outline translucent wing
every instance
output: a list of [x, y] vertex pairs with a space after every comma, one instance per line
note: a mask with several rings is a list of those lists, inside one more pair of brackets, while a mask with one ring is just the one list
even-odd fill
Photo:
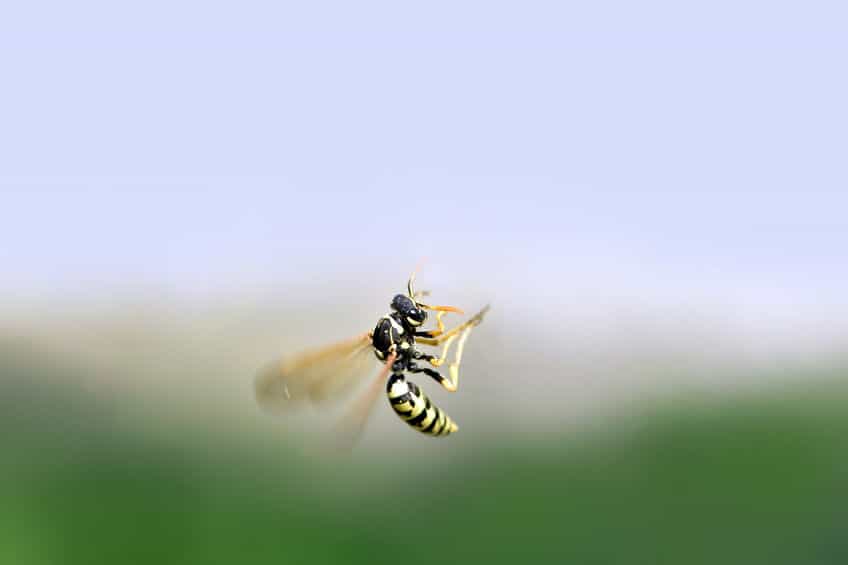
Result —
[[337, 449], [344, 451], [349, 451], [359, 439], [378, 398], [385, 390], [386, 379], [396, 358], [396, 354], [392, 353], [387, 359], [383, 367], [368, 386], [360, 395], [346, 414], [336, 423]]
[[369, 334], [365, 333], [353, 339], [341, 342], [319, 349], [307, 351], [297, 356], [273, 362], [259, 372], [255, 381], [255, 393], [257, 401], [263, 408], [277, 412], [286, 410], [305, 401], [319, 402], [342, 395], [360, 381], [362, 377], [373, 373], [377, 360], [373, 354]]

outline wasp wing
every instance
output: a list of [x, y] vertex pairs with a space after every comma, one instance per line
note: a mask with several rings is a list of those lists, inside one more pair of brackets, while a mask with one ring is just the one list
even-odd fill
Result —
[[380, 393], [385, 391], [385, 382], [388, 375], [396, 358], [396, 354], [392, 352], [382, 368], [372, 380], [370, 384], [359, 396], [348, 411], [336, 424], [337, 448], [342, 451], [350, 451], [359, 439], [372, 412]]
[[284, 411], [305, 401], [318, 402], [339, 396], [351, 388], [364, 377], [372, 373], [377, 361], [372, 352], [370, 337], [367, 333], [351, 339], [318, 349], [307, 351], [297, 356], [273, 362], [258, 372], [255, 382], [255, 393], [257, 401], [263, 408], [273, 411]]

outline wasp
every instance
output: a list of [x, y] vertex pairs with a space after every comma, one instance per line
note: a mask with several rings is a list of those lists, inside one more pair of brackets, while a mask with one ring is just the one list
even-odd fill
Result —
[[[375, 364], [382, 364], [373, 381], [360, 396], [343, 420], [342, 432], [350, 436], [358, 436], [383, 388], [395, 413], [416, 431], [432, 436], [446, 436], [459, 430], [457, 424], [428, 398], [406, 375], [422, 373], [432, 378], [449, 392], [456, 392], [458, 385], [460, 364], [466, 341], [473, 328], [479, 325], [489, 309], [488, 305], [464, 322], [446, 330], [443, 318], [447, 313], [464, 314], [461, 309], [450, 306], [429, 306], [418, 299], [429, 295], [428, 291], [415, 292], [414, 287], [415, 272], [407, 282], [407, 294], [397, 294], [391, 302], [390, 311], [379, 319], [374, 329], [348, 340], [305, 352], [299, 355], [273, 362], [258, 372], [255, 382], [255, 395], [260, 406], [271, 409], [284, 409], [307, 401], [317, 403], [342, 395], [375, 370]], [[435, 312], [436, 328], [425, 330], [423, 326], [428, 318], [428, 312]], [[418, 345], [442, 348], [438, 355], [422, 352]], [[447, 377], [436, 370], [447, 363]], [[453, 357], [448, 363], [450, 351], [455, 346]]]

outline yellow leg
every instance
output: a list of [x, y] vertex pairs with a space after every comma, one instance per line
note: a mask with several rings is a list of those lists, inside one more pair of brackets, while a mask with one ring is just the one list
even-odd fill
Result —
[[457, 345], [453, 361], [448, 367], [448, 378], [436, 379], [448, 392], [455, 392], [458, 387], [459, 370], [466, 340], [475, 326], [482, 322], [483, 317], [488, 310], [488, 306], [464, 323], [434, 339], [421, 339], [417, 341], [430, 345], [437, 345], [443, 343], [443, 348], [440, 357], [431, 357], [427, 360], [434, 366], [438, 367], [444, 364], [448, 357], [449, 350], [455, 342]]
[[428, 360], [433, 366], [438, 367], [442, 365], [447, 359], [447, 355], [450, 347], [457, 336], [455, 335], [448, 339], [444, 344], [442, 352], [440, 357], [434, 357]]
[[441, 332], [432, 338], [422, 337], [416, 338], [416, 342], [427, 345], [439, 345], [468, 328], [474, 327], [482, 322], [484, 316], [489, 309], [488, 305], [470, 319], [463, 323], [446, 332], [443, 331], [443, 325], [440, 324], [440, 330], [433, 330]]
[[441, 335], [444, 331], [445, 328], [443, 323], [442, 318], [446, 311], [439, 311], [436, 319], [438, 328], [437, 329], [424, 332], [421, 332], [416, 336], [421, 337], [435, 337]]
[[473, 327], [472, 325], [463, 331], [459, 338], [454, 360], [449, 366], [449, 380], [453, 387], [453, 391], [457, 390], [458, 384], [459, 370], [465, 342], [470, 334]]
[[446, 312], [444, 311], [439, 311], [436, 318], [438, 329], [431, 331], [431, 336], [434, 337], [443, 333], [445, 328], [442, 318]]
[[429, 361], [432, 365], [437, 367], [442, 365], [447, 359], [450, 347], [458, 337], [457, 348], [453, 362], [449, 365], [448, 370], [449, 375], [447, 379], [442, 378], [439, 382], [448, 392], [455, 392], [458, 387], [459, 368], [464, 348], [464, 345], [474, 326], [468, 326], [463, 330], [461, 334], [452, 336], [446, 340], [441, 356], [437, 358], [430, 358]]

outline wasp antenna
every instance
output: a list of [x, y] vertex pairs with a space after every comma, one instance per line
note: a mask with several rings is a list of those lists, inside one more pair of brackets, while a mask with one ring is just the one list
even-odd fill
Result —
[[415, 299], [415, 294], [413, 286], [415, 278], [417, 273], [427, 261], [426, 257], [420, 259], [417, 264], [409, 278], [408, 283], [408, 293], [410, 298]]
[[408, 280], [408, 294], [410, 298], [415, 299], [415, 295], [413, 286], [416, 273], [417, 272], [413, 271]]

